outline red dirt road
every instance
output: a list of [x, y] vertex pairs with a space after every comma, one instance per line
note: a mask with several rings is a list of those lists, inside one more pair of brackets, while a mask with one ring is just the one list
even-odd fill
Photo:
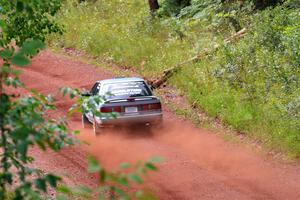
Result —
[[[242, 200], [300, 200], [300, 168], [296, 165], [280, 163], [239, 145], [227, 142], [215, 135], [194, 127], [191, 123], [178, 119], [174, 113], [165, 110], [165, 126], [163, 130], [112, 130], [95, 137], [92, 133], [92, 129], [83, 130], [79, 138], [89, 142], [89, 146], [78, 146], [65, 149], [59, 153], [48, 152], [44, 153], [34, 149], [31, 154], [37, 158], [36, 165], [47, 171], [51, 171], [62, 175], [68, 184], [83, 184], [96, 185], [96, 179], [86, 173], [85, 155], [89, 153], [95, 155], [104, 166], [111, 169], [116, 168], [120, 162], [134, 162], [138, 160], [144, 160], [157, 155], [164, 157], [165, 162], [159, 165], [160, 171], [152, 173], [147, 179], [147, 187], [151, 189], [157, 197], [163, 200]], [[89, 88], [97, 80], [112, 77], [110, 73], [94, 66], [79, 62], [45, 51], [35, 58], [31, 66], [24, 69], [22, 79], [29, 88], [34, 88], [41, 92], [46, 93], [58, 94], [58, 88], [65, 86], [81, 88]], [[63, 116], [71, 105], [71, 101], [59, 100], [56, 116]], [[75, 129], [81, 129], [81, 122], [79, 117], [74, 117], [70, 122], [70, 126]]]

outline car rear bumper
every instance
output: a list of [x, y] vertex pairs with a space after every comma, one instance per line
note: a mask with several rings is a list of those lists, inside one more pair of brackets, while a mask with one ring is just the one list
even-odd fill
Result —
[[100, 126], [111, 125], [125, 125], [140, 124], [144, 124], [148, 123], [153, 124], [160, 124], [162, 121], [163, 116], [162, 113], [149, 113], [145, 114], [137, 114], [117, 116], [116, 118], [96, 119], [98, 125], [99, 124]]

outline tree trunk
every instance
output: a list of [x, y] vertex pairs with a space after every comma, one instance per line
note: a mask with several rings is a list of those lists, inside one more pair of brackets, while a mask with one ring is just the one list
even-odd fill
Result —
[[157, 0], [148, 0], [149, 5], [151, 13], [153, 14], [159, 9], [159, 5]]

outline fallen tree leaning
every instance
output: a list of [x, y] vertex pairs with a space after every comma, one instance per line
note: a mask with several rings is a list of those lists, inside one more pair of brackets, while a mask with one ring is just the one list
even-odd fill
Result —
[[[155, 89], [158, 88], [168, 81], [167, 80], [171, 77], [177, 72], [186, 64], [193, 62], [199, 61], [200, 60], [206, 56], [212, 54], [216, 51], [222, 46], [220, 45], [215, 45], [212, 49], [208, 50], [209, 49], [206, 49], [202, 52], [195, 56], [183, 62], [179, 63], [172, 67], [168, 69], [164, 70], [163, 75], [155, 80], [147, 80], [150, 85]], [[222, 45], [231, 43], [236, 41], [242, 38], [246, 35], [246, 28], [244, 28], [224, 40]]]

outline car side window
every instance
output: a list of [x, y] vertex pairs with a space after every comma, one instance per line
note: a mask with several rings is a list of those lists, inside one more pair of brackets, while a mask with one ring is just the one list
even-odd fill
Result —
[[97, 95], [99, 93], [100, 87], [100, 83], [94, 83], [96, 84], [92, 87], [91, 92], [92, 95]]

